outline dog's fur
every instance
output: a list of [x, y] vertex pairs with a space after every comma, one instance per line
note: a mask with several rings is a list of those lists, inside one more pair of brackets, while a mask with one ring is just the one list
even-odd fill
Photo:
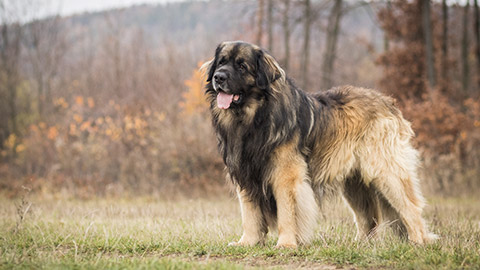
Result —
[[[397, 232], [413, 242], [421, 244], [434, 239], [435, 235], [429, 232], [421, 213], [425, 203], [420, 191], [417, 174], [418, 154], [410, 142], [413, 132], [409, 124], [395, 106], [393, 99], [372, 90], [348, 86], [338, 87], [311, 95], [302, 91], [295, 86], [272, 56], [257, 46], [243, 42], [223, 42], [216, 50], [214, 59], [205, 64], [208, 74], [206, 94], [209, 100], [213, 124], [217, 135], [219, 150], [227, 167], [228, 177], [236, 186], [241, 209], [244, 232], [240, 240], [231, 245], [252, 245], [263, 242], [268, 229], [279, 229], [278, 247], [295, 247], [299, 244], [307, 244], [312, 239], [320, 204], [326, 190], [336, 187], [343, 191], [343, 197], [353, 211], [358, 231], [357, 237], [364, 237], [374, 234], [377, 227], [385, 221], [396, 225]], [[228, 109], [221, 108], [217, 97], [220, 91], [234, 97]], [[226, 76], [225, 81], [218, 79], [220, 72]]]

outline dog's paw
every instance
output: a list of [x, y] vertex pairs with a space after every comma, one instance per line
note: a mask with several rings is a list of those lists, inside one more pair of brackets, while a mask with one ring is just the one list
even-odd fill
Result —
[[276, 247], [277, 248], [297, 248], [297, 242], [296, 238], [294, 234], [281, 234], [279, 237]]
[[257, 244], [255, 243], [250, 243], [242, 241], [236, 241], [238, 242], [233, 241], [235, 242], [231, 242], [227, 245], [230, 247], [242, 247], [253, 246]]
[[276, 244], [275, 248], [280, 249], [284, 248], [293, 249], [297, 248], [297, 244], [295, 243], [277, 243], [277, 246]]
[[241, 246], [243, 245], [239, 242], [234, 241], [227, 244], [229, 245], [227, 246], [232, 247]]
[[424, 243], [430, 244], [435, 242], [440, 239], [440, 236], [436, 234], [429, 232], [431, 233], [427, 233], [427, 235], [424, 239]]

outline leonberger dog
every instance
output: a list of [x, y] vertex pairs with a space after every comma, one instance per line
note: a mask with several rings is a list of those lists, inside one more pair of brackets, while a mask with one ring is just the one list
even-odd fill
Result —
[[409, 122], [403, 118], [393, 99], [373, 90], [349, 86], [338, 87], [313, 94], [307, 93], [297, 88], [276, 60], [266, 51], [255, 45], [239, 41], [221, 43], [216, 49], [214, 58], [204, 65], [208, 75], [206, 93], [210, 106], [212, 120], [218, 141], [218, 147], [226, 166], [227, 176], [234, 183], [240, 204], [243, 234], [239, 240], [229, 244], [245, 246], [263, 243], [269, 229], [278, 232], [277, 247], [296, 247], [300, 244], [308, 244], [312, 239], [321, 203], [329, 190], [341, 190], [344, 198], [353, 212], [357, 230], [357, 238], [367, 238], [375, 233], [380, 224], [393, 224], [397, 232], [414, 243], [423, 244], [436, 238], [435, 234], [430, 233], [422, 216], [422, 209], [425, 203], [419, 188], [419, 180], [417, 176], [418, 154], [410, 142], [414, 134]]

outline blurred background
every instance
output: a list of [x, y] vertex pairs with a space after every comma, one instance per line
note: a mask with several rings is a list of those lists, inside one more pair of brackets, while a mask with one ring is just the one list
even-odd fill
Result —
[[336, 85], [348, 84], [377, 89], [396, 98], [406, 118], [412, 122], [416, 134], [415, 143], [422, 155], [422, 187], [427, 195], [453, 196], [478, 195], [480, 191], [480, 41], [478, 0], [401, 0], [379, 1], [317, 0], [200, 1], [134, 0], [125, 1], [21, 0], [0, 0], [0, 194], [14, 198], [27, 191], [44, 196], [69, 196], [81, 198], [127, 196], [151, 196], [166, 198], [180, 194], [193, 197], [229, 192], [224, 179], [223, 164], [217, 150], [204, 95], [204, 78], [197, 68], [213, 56], [216, 45], [225, 40], [243, 40], [258, 44], [270, 52], [299, 86], [309, 92], [324, 90]]

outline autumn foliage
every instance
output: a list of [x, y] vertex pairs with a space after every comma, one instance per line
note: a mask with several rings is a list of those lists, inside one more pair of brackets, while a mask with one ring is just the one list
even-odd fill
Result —
[[191, 78], [185, 81], [185, 85], [188, 87], [188, 91], [182, 94], [183, 100], [178, 104], [186, 116], [191, 116], [195, 114], [205, 114], [208, 108], [208, 103], [205, 97], [205, 91], [206, 77], [204, 73], [201, 69], [201, 63], [198, 63], [196, 71], [194, 70]]
[[[432, 88], [427, 86], [426, 79], [424, 35], [421, 22], [422, 1], [413, 1], [399, 0], [386, 7], [379, 12], [379, 18], [389, 43], [389, 48], [377, 58], [377, 63], [383, 67], [384, 75], [380, 82], [381, 89], [397, 98], [406, 118], [412, 122], [416, 135], [416, 142], [422, 153], [424, 160], [423, 174], [424, 182], [431, 192], [450, 194], [480, 189], [478, 176], [480, 165], [480, 149], [476, 146], [480, 144], [480, 102], [478, 98], [478, 89], [470, 94], [464, 93], [460, 86], [459, 62], [452, 55], [460, 55], [458, 43], [449, 39], [450, 57], [445, 68], [447, 72], [446, 78], [439, 78], [439, 84]], [[435, 61], [439, 62], [441, 55], [439, 48], [442, 39], [439, 5], [433, 5], [433, 18], [434, 48], [437, 48]], [[441, 74], [441, 63], [436, 63], [437, 74]], [[453, 14], [460, 11], [457, 6], [452, 6]], [[461, 23], [456, 16], [450, 24]], [[458, 33], [450, 33], [454, 37], [460, 39]]]
[[224, 185], [211, 185], [223, 179], [221, 161], [216, 153], [216, 149], [205, 112], [207, 108], [203, 93], [204, 78], [196, 68], [191, 78], [185, 81], [187, 89], [183, 94], [183, 98], [178, 107], [180, 111], [178, 118], [170, 116], [164, 111], [133, 108], [119, 104], [112, 100], [100, 106], [93, 97], [75, 96], [69, 100], [62, 97], [54, 99], [52, 103], [57, 113], [62, 115], [61, 121], [53, 123], [40, 122], [29, 126], [27, 134], [22, 139], [12, 134], [4, 144], [5, 148], [1, 152], [1, 158], [9, 161], [8, 167], [3, 166], [1, 187], [15, 194], [23, 184], [37, 191], [45, 193], [67, 192], [79, 197], [100, 196], [129, 193], [142, 194], [159, 194], [159, 196], [170, 196], [179, 192], [193, 194], [207, 190], [224, 188]]

